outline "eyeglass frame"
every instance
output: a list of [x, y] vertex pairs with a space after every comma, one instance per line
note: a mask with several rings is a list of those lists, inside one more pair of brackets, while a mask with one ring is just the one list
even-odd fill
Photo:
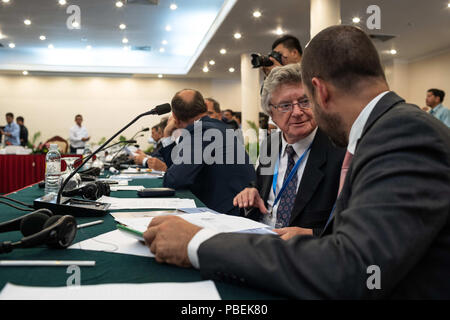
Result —
[[[269, 103], [269, 107], [270, 106], [274, 108], [278, 111], [282, 113], [285, 113], [292, 112], [294, 108], [294, 105], [298, 105], [300, 109], [307, 109], [305, 110], [311, 109], [311, 107], [309, 99], [302, 99], [301, 101], [295, 100], [293, 101], [298, 101], [295, 103], [291, 102], [279, 104], [280, 105], [276, 105]], [[285, 110], [279, 109], [281, 107], [286, 107], [289, 108]]]

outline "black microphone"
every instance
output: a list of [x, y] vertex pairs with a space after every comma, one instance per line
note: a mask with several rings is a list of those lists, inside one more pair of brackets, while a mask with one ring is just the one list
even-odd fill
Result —
[[148, 126], [147, 128], [142, 129], [140, 132], [146, 132], [150, 130]]
[[100, 151], [107, 145], [116, 137], [139, 119], [144, 116], [153, 114], [160, 115], [167, 113], [171, 111], [171, 107], [169, 103], [165, 103], [157, 106], [153, 109], [147, 112], [140, 114], [124, 127], [116, 133], [102, 145], [96, 149], [96, 150], [83, 160], [82, 164], [71, 173], [64, 181], [62, 185], [59, 190], [56, 201], [56, 205], [60, 204], [61, 196], [64, 189], [67, 183], [79, 170], [86, 163], [96, 154]]

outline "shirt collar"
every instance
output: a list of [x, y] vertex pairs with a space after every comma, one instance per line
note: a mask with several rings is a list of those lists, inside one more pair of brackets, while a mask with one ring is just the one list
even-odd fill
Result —
[[383, 96], [390, 91], [384, 91], [378, 95], [368, 103], [360, 113], [355, 121], [352, 126], [350, 132], [349, 137], [349, 141], [347, 149], [352, 155], [354, 155], [356, 147], [357, 142], [361, 136], [366, 123], [375, 106]]
[[[314, 139], [315, 135], [317, 131], [317, 126], [308, 136], [300, 140], [293, 144], [291, 144], [293, 148], [297, 155], [298, 156], [300, 156], [312, 142]], [[283, 133], [282, 136], [282, 156], [285, 156], [286, 152], [286, 148], [288, 144], [289, 145], [285, 139]]]
[[438, 112], [443, 106], [442, 104], [438, 104], [438, 105], [430, 110], [430, 114], [434, 114]]

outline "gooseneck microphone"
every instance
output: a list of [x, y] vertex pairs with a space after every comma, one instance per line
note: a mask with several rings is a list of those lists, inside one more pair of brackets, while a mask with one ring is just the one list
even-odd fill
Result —
[[61, 198], [62, 193], [66, 185], [70, 180], [79, 170], [86, 163], [96, 154], [100, 151], [107, 145], [117, 136], [129, 127], [139, 119], [144, 116], [151, 115], [160, 115], [165, 114], [171, 111], [171, 107], [169, 103], [165, 103], [157, 106], [153, 109], [147, 112], [140, 114], [124, 127], [116, 133], [87, 157], [83, 161], [80, 166], [79, 166], [65, 179], [60, 188], [57, 196], [56, 203], [57, 205], [60, 204]]

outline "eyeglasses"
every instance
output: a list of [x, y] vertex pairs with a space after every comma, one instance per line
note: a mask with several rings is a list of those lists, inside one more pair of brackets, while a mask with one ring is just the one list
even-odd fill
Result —
[[306, 100], [302, 100], [295, 103], [294, 102], [288, 103], [284, 103], [277, 105], [270, 104], [270, 106], [271, 106], [280, 112], [284, 113], [291, 112], [293, 111], [294, 105], [298, 105], [301, 109], [310, 109], [311, 106], [309, 100], [305, 99]]

